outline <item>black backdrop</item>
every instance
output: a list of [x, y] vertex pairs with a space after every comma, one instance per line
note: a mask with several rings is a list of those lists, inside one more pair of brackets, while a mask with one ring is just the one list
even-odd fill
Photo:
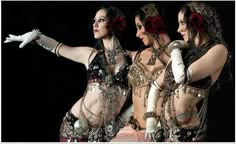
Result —
[[[141, 6], [150, 2], [135, 1], [110, 2], [92, 1], [48, 2], [44, 1], [32, 2], [20, 2], [2, 1], [2, 93], [2, 118], [1, 123], [2, 137], [2, 141], [9, 142], [49, 142], [58, 141], [58, 135], [60, 124], [64, 115], [71, 107], [82, 95], [85, 89], [86, 83], [86, 71], [83, 65], [55, 55], [36, 45], [29, 44], [23, 49], [18, 49], [19, 43], [4, 44], [3, 42], [8, 34], [14, 34], [18, 35], [30, 31], [35, 28], [39, 28], [42, 33], [68, 45], [73, 46], [85, 45], [92, 46], [94, 41], [89, 26], [99, 5], [110, 4], [119, 7], [127, 16], [128, 26], [126, 30], [125, 40], [128, 42], [127, 49], [139, 49], [140, 43], [135, 36], [135, 30], [133, 13]], [[233, 81], [225, 84], [217, 94], [209, 98], [208, 119], [208, 141], [235, 141], [235, 118], [234, 79]], [[208, 1], [207, 3], [215, 7], [218, 12], [222, 22], [223, 33], [226, 41], [233, 53], [232, 67], [233, 77], [234, 78], [234, 59], [235, 37], [235, 5], [234, 1], [228, 2], [212, 2]], [[184, 1], [178, 2], [167, 1], [167, 2], [162, 1], [158, 4], [164, 11], [164, 19], [168, 28], [168, 32], [172, 40], [182, 38], [177, 33], [177, 13], [181, 5], [185, 3]]]

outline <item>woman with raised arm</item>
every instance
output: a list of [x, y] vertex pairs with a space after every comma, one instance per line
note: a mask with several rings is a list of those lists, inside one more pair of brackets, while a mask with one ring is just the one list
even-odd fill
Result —
[[93, 27], [94, 37], [97, 41], [98, 48], [88, 47], [71, 47], [58, 42], [50, 37], [44, 35], [38, 30], [34, 30], [23, 35], [16, 36], [14, 35], [10, 35], [6, 39], [5, 43], [17, 41], [22, 41], [19, 47], [22, 48], [28, 43], [33, 41], [44, 48], [58, 55], [83, 64], [86, 66], [88, 78], [88, 84], [85, 92], [82, 98], [79, 99], [66, 114], [63, 120], [60, 131], [60, 141], [110, 141], [111, 138], [115, 136], [118, 131], [123, 125], [123, 121], [121, 121], [117, 115], [119, 114], [122, 107], [126, 101], [130, 91], [128, 84], [127, 72], [131, 61], [126, 51], [119, 42], [123, 31], [126, 26], [125, 16], [118, 8], [110, 6], [108, 7], [103, 7], [98, 10], [94, 18]]
[[[161, 122], [164, 133], [163, 141], [172, 141], [176, 142], [180, 141], [184, 142], [199, 141], [205, 141], [207, 124], [206, 119], [209, 92], [216, 89], [214, 84], [218, 83], [219, 77], [227, 71], [229, 52], [222, 36], [221, 28], [215, 9], [201, 2], [189, 2], [181, 8], [178, 14], [178, 20], [179, 26], [177, 31], [181, 34], [184, 40], [184, 43], [180, 41], [174, 41], [168, 46], [170, 50], [171, 59], [166, 68], [164, 77], [164, 81], [157, 79], [157, 84], [163, 87], [164, 83], [164, 94], [161, 117]], [[161, 91], [157, 89], [157, 94]], [[230, 76], [230, 72], [226, 75]], [[155, 128], [155, 125], [151, 126]], [[150, 93], [149, 96], [153, 94]]]

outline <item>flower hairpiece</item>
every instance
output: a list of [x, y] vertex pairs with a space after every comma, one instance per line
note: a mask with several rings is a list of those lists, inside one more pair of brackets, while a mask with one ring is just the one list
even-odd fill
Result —
[[111, 26], [112, 24], [112, 28], [116, 31], [119, 32], [123, 31], [126, 26], [126, 22], [123, 17], [119, 16], [116, 16], [113, 20]]
[[151, 17], [147, 17], [145, 21], [145, 30], [150, 33], [153, 34], [151, 33], [157, 34], [161, 34], [165, 32], [166, 30], [166, 28], [163, 22], [163, 21], [160, 16], [156, 15], [158, 16]]
[[200, 14], [196, 12], [192, 12], [191, 14], [189, 23], [192, 28], [196, 31], [198, 32], [202, 32], [205, 31], [204, 25], [203, 22], [203, 18]]

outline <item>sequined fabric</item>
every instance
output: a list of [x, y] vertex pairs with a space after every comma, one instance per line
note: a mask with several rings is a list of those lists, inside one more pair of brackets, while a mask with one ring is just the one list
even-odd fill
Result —
[[[135, 88], [142, 87], [148, 85], [149, 85], [149, 83], [158, 78], [158, 77], [162, 72], [165, 67], [166, 66], [162, 65], [158, 67], [154, 70], [151, 72], [145, 72], [144, 68], [141, 62], [140, 63], [140, 59], [137, 58], [134, 63], [130, 66], [130, 69], [128, 73], [129, 85], [130, 83], [133, 88]], [[138, 56], [136, 57], [139, 57], [140, 53], [138, 54], [137, 54]]]

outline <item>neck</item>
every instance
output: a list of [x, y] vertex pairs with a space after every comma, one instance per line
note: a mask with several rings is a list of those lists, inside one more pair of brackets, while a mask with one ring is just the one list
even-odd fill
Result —
[[194, 42], [195, 46], [195, 47], [199, 47], [204, 44], [208, 42], [209, 40], [209, 36], [206, 34], [200, 34], [200, 37], [196, 37]]
[[107, 39], [102, 39], [102, 40], [104, 47], [105, 50], [112, 50], [113, 49], [112, 44], [112, 39], [110, 38], [105, 38]]

